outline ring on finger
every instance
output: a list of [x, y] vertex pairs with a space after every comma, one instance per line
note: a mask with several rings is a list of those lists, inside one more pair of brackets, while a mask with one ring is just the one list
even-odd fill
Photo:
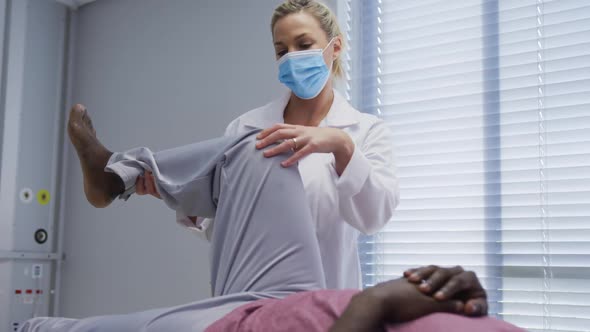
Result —
[[297, 140], [296, 138], [292, 138], [291, 140], [293, 143], [293, 145], [291, 149], [292, 151], [296, 151], [298, 148]]

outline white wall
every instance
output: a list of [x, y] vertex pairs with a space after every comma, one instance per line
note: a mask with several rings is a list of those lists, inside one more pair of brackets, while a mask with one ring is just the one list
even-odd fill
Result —
[[[220, 135], [229, 121], [249, 109], [259, 106], [276, 97], [284, 89], [278, 84], [269, 24], [272, 11], [281, 0], [177, 0], [171, 1], [149, 0], [101, 0], [80, 8], [76, 18], [76, 30], [73, 101], [87, 105], [100, 138], [108, 148], [119, 151], [138, 146], [147, 146], [155, 150], [163, 149]], [[125, 204], [102, 210], [92, 208], [83, 197], [81, 174], [77, 160], [70, 149], [67, 162], [69, 173], [66, 194], [64, 249], [68, 257], [63, 268], [61, 315], [71, 317], [128, 312], [189, 302], [209, 296], [208, 245], [175, 224], [173, 213], [153, 198], [135, 197]]]

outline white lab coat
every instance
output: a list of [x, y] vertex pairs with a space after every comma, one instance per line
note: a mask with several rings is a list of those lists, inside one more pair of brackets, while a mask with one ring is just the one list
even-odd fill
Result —
[[[393, 142], [391, 133], [383, 121], [372, 115], [362, 113], [353, 108], [338, 92], [334, 90], [335, 96], [331, 109], [319, 126], [339, 128], [349, 134], [355, 145], [352, 157], [342, 175], [338, 176], [335, 170], [333, 154], [311, 154], [299, 162], [299, 168], [313, 218], [316, 224], [316, 233], [320, 248], [326, 280], [326, 284], [329, 289], [353, 289], [361, 287], [362, 282], [357, 244], [359, 233], [372, 234], [378, 231], [390, 220], [399, 200], [399, 191], [393, 156]], [[266, 105], [243, 114], [228, 125], [225, 135], [233, 135], [256, 128], [264, 129], [283, 122], [283, 113], [291, 94], [286, 95]], [[197, 220], [197, 226], [183, 215], [177, 215], [177, 222], [208, 238], [214, 223], [211, 219]]]

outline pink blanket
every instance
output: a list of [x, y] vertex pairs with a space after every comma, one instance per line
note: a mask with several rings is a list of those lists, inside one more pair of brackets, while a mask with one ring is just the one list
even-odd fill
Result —
[[[290, 331], [327, 331], [344, 310], [348, 304], [352, 296], [359, 291], [353, 290], [346, 291], [322, 290], [320, 291], [306, 292], [295, 294], [283, 299], [268, 299], [256, 301], [239, 307], [207, 328], [206, 332], [254, 331], [259, 332]], [[479, 332], [522, 332], [523, 330], [505, 322], [490, 317], [476, 318], [470, 318], [457, 315], [440, 313], [430, 315], [414, 321], [389, 327], [387, 331], [404, 332], [432, 331]]]

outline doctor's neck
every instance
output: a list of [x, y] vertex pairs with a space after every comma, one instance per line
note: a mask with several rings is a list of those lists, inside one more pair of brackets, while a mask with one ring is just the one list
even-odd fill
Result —
[[283, 115], [285, 123], [290, 124], [308, 126], [318, 126], [328, 113], [332, 105], [334, 98], [334, 93], [333, 89], [332, 78], [330, 78], [323, 89], [317, 97], [308, 100], [299, 98], [294, 94], [292, 93]]

